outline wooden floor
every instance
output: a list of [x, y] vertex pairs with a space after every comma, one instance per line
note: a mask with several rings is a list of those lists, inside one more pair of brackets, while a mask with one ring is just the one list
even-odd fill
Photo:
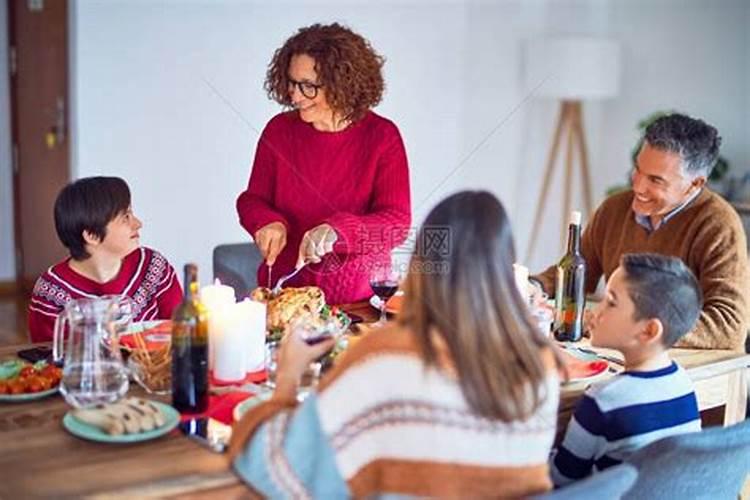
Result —
[[8, 345], [28, 342], [27, 309], [28, 303], [25, 296], [15, 295], [0, 295], [0, 345]]

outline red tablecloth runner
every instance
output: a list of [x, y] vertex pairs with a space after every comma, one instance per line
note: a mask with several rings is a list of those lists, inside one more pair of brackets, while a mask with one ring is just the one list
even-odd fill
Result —
[[[233, 424], [233, 411], [236, 405], [254, 394], [246, 391], [232, 391], [222, 394], [209, 396], [209, 402], [208, 409], [201, 413], [185, 413], [181, 414], [181, 421], [184, 421], [197, 418], [212, 418], [228, 425]], [[210, 385], [215, 386], [240, 385], [246, 383], [256, 383], [265, 381], [267, 376], [265, 369], [257, 372], [249, 373], [243, 381], [227, 383], [214, 379], [212, 372], [210, 375]]]
[[235, 391], [219, 395], [213, 395], [209, 396], [209, 403], [208, 408], [205, 412], [199, 413], [185, 413], [181, 414], [181, 421], [184, 421], [197, 418], [212, 418], [230, 426], [233, 422], [233, 411], [236, 405], [253, 395], [244, 391]]

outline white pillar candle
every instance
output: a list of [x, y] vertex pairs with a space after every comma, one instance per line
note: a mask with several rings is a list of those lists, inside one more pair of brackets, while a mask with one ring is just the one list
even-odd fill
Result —
[[208, 309], [223, 304], [234, 304], [236, 300], [234, 290], [232, 287], [221, 284], [220, 280], [216, 279], [214, 284], [205, 286], [200, 289], [200, 297], [201, 301]]
[[250, 373], [261, 370], [264, 366], [265, 348], [266, 324], [266, 304], [246, 299], [238, 304], [245, 327], [245, 342], [244, 347], [246, 355], [246, 371]]
[[515, 281], [520, 294], [526, 303], [528, 303], [529, 297], [528, 281], [529, 277], [529, 270], [527, 267], [517, 263], [514, 263], [513, 265]]
[[213, 369], [215, 365], [215, 359], [216, 343], [223, 333], [221, 329], [223, 327], [215, 319], [218, 315], [218, 310], [223, 307], [229, 306], [235, 304], [235, 294], [233, 288], [222, 284], [217, 278], [213, 285], [208, 285], [201, 288], [200, 293], [200, 297], [201, 301], [208, 311], [209, 317], [209, 368]]
[[238, 304], [222, 304], [215, 311], [214, 324], [220, 334], [216, 336], [214, 344], [214, 377], [221, 382], [240, 382], [245, 379], [246, 367], [246, 359], [244, 346], [246, 342], [245, 337], [246, 326], [242, 312]]

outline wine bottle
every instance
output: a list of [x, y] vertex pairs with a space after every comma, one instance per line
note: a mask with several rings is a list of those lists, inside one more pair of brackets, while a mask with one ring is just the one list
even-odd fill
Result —
[[197, 265], [187, 263], [184, 267], [184, 298], [173, 314], [172, 339], [172, 391], [173, 405], [178, 411], [188, 413], [199, 413], [205, 411], [208, 406], [209, 385], [208, 380], [208, 318], [206, 310], [198, 296], [198, 288]]
[[566, 254], [562, 257], [557, 266], [557, 278], [555, 299], [556, 313], [554, 332], [555, 339], [559, 341], [577, 341], [581, 339], [583, 331], [583, 314], [585, 307], [585, 260], [580, 251], [581, 225], [581, 213], [577, 211], [572, 211], [569, 220], [567, 249]]

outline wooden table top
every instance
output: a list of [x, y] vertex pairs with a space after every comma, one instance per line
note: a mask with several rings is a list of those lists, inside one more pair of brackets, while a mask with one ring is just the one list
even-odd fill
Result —
[[[231, 471], [224, 456], [212, 452], [183, 436], [177, 430], [155, 440], [131, 444], [105, 444], [85, 441], [75, 437], [63, 429], [61, 420], [69, 408], [61, 396], [57, 395], [34, 402], [22, 403], [0, 403], [0, 498], [23, 498], [43, 496], [62, 497], [70, 496], [123, 497], [169, 496], [190, 494], [191, 498], [216, 495], [237, 497], [245, 495], [245, 488]], [[714, 377], [750, 365], [750, 356], [734, 352], [673, 349], [671, 353], [676, 361], [685, 367], [693, 380]], [[377, 314], [368, 304], [344, 305], [345, 310], [360, 315], [367, 321], [375, 320]], [[580, 394], [580, 390], [563, 390], [562, 412], [568, 410]], [[11, 357], [19, 350], [28, 346], [0, 346], [0, 359]], [[131, 383], [131, 394], [144, 395], [136, 385]]]
[[[135, 444], [107, 444], [84, 441], [68, 433], [62, 426], [62, 417], [70, 408], [61, 396], [56, 395], [36, 401], [24, 403], [0, 403], [0, 498], [53, 497], [104, 495], [144, 496], [151, 491], [167, 495], [189, 491], [197, 487], [215, 487], [237, 483], [235, 476], [228, 470], [227, 461], [222, 455], [213, 453], [183, 436], [176, 430], [159, 439]], [[25, 346], [0, 347], [0, 359], [6, 358]], [[132, 383], [130, 394], [145, 396], [138, 386]]]

